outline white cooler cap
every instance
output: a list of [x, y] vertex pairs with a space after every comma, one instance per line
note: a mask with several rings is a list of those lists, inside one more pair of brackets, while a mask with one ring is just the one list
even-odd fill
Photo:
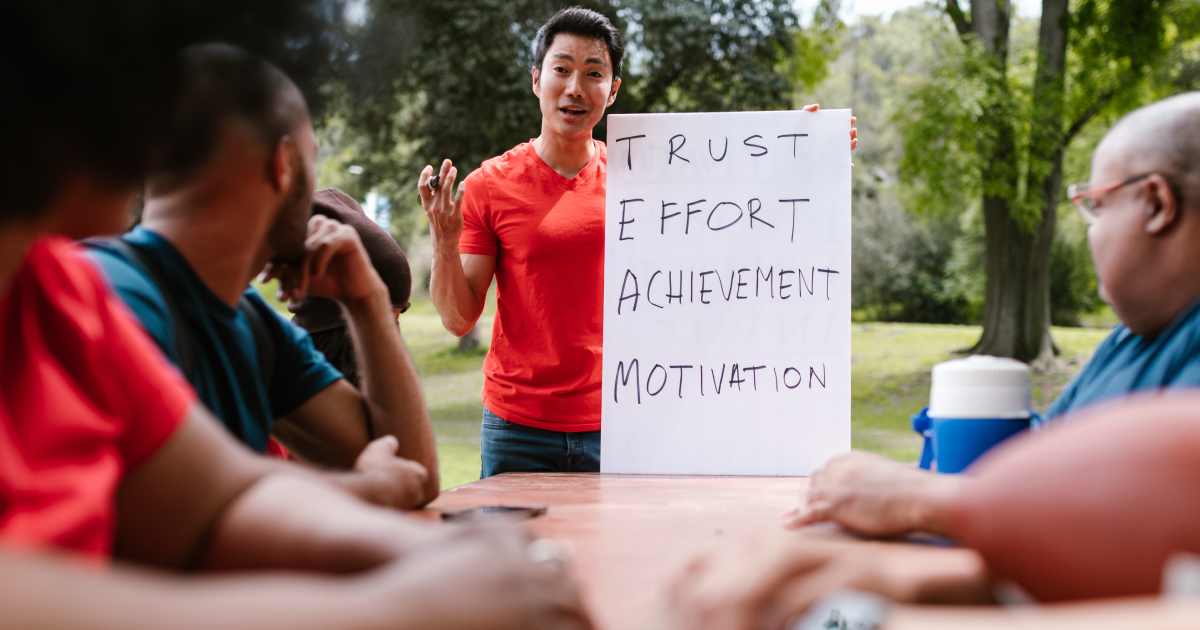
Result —
[[932, 418], [1026, 418], [1031, 416], [1031, 403], [1028, 366], [1023, 363], [1013, 359], [982, 355], [940, 363], [933, 367], [928, 416]]

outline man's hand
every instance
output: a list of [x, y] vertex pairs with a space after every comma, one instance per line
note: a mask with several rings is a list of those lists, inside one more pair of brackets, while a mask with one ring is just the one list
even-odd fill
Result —
[[[852, 126], [850, 130], [850, 138], [851, 142], [850, 145], [851, 151], [856, 149], [858, 142], [858, 134], [857, 129], [853, 126], [856, 122], [856, 117], [852, 115], [850, 122]], [[814, 112], [819, 111], [819, 103], [803, 106], [802, 111]], [[853, 169], [853, 164], [850, 165]]]
[[439, 182], [437, 190], [431, 190], [428, 185], [433, 173], [433, 167], [427, 165], [421, 172], [418, 182], [418, 191], [429, 226], [432, 243], [435, 254], [443, 248], [452, 246], [457, 258], [457, 247], [463, 228], [463, 217], [461, 209], [465, 187], [465, 182], [460, 187], [458, 193], [451, 198], [458, 171], [448, 159], [443, 161], [438, 174]]
[[874, 536], [888, 536], [918, 531], [954, 536], [947, 521], [948, 506], [961, 487], [962, 478], [958, 476], [936, 475], [878, 455], [855, 451], [835, 457], [812, 474], [807, 492], [799, 507], [784, 515], [786, 527], [797, 527], [823, 521], [833, 521], [851, 530]]
[[524, 530], [489, 527], [461, 530], [458, 535], [409, 554], [375, 577], [376, 601], [387, 605], [383, 618], [402, 628], [437, 628], [442, 630], [590, 630], [592, 626], [569, 571], [562, 561], [552, 558], [539, 561], [528, 552], [532, 539]]
[[821, 598], [838, 590], [853, 589], [876, 593], [899, 602], [950, 603], [980, 603], [988, 599], [989, 582], [982, 560], [973, 551], [960, 549], [936, 549], [876, 543], [815, 542], [792, 538], [775, 537], [755, 540], [694, 561], [676, 580], [667, 597], [672, 627], [678, 630], [781, 630]]
[[390, 434], [369, 443], [356, 460], [354, 468], [355, 472], [367, 478], [369, 496], [364, 497], [374, 504], [399, 509], [414, 509], [425, 504], [424, 486], [428, 477], [428, 470], [418, 462], [400, 457], [396, 455], [399, 445], [398, 439]]
[[386, 296], [388, 290], [375, 270], [356, 230], [352, 227], [321, 215], [314, 215], [309, 220], [305, 244], [306, 254], [303, 260], [295, 263], [268, 265], [264, 279], [281, 278], [280, 299], [300, 301], [308, 296], [331, 298], [343, 303], [355, 300], [364, 300], [381, 294]]

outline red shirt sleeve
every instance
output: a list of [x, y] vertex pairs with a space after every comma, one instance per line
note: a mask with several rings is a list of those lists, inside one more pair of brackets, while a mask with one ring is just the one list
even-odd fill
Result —
[[96, 405], [117, 421], [119, 428], [116, 445], [126, 471], [137, 467], [159, 449], [181, 424], [196, 399], [195, 393], [174, 365], [164, 357], [120, 299], [114, 296], [98, 271], [79, 255], [76, 246], [56, 239], [48, 243], [51, 254], [59, 259], [64, 282], [61, 287], [51, 289], [57, 296], [63, 320], [60, 331], [75, 329], [75, 350], [63, 348], [59, 358], [71, 369], [82, 388], [87, 391]]
[[478, 169], [467, 177], [462, 208], [464, 224], [463, 231], [460, 237], [460, 252], [468, 254], [495, 255], [499, 253], [499, 241], [491, 221], [487, 182], [482, 169]]

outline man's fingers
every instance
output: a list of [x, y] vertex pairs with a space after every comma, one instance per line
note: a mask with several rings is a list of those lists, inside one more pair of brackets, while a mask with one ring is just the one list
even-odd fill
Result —
[[829, 502], [822, 500], [818, 500], [809, 502], [795, 510], [794, 514], [787, 519], [784, 524], [786, 528], [798, 528], [807, 525], [830, 520], [832, 510], [832, 506]]
[[386, 453], [389, 455], [395, 455], [399, 447], [399, 441], [394, 435], [386, 435], [372, 441], [367, 445], [366, 449], [378, 450]]
[[803, 111], [814, 112], [819, 111], [819, 104], [811, 104], [803, 107]]
[[307, 292], [311, 275], [310, 259], [306, 258], [305, 260], [295, 266], [295, 273], [291, 274], [291, 291], [294, 295], [294, 299], [303, 299], [307, 296]]
[[453, 187], [458, 173], [457, 168], [451, 167], [445, 177], [439, 185], [439, 189], [438, 193], [443, 203], [442, 206], [443, 208], [451, 202], [451, 197], [454, 191]]
[[444, 159], [438, 171], [439, 179], [438, 192], [440, 192], [445, 186], [448, 175], [453, 168], [453, 164], [451, 160], [447, 159]]
[[268, 263], [260, 276], [259, 281], [263, 283], [269, 282], [274, 279], [282, 277], [286, 269], [285, 265], [272, 263]]
[[428, 188], [428, 182], [432, 175], [433, 169], [432, 165], [426, 165], [420, 173], [417, 185], [419, 195], [423, 203], [428, 201], [433, 197], [432, 192]]
[[453, 200], [452, 213], [455, 216], [461, 216], [461, 208], [465, 194], [466, 184], [465, 180], [460, 183], [456, 194]]
[[309, 272], [309, 280], [310, 284], [313, 280], [324, 278], [327, 272], [329, 264], [337, 252], [336, 248], [327, 242], [323, 242], [314, 250], [310, 252], [306, 261]]
[[783, 627], [789, 622], [801, 616], [822, 596], [837, 588], [825, 570], [819, 570], [811, 574], [782, 585], [775, 594], [763, 617], [764, 625], [769, 624], [775, 627]]

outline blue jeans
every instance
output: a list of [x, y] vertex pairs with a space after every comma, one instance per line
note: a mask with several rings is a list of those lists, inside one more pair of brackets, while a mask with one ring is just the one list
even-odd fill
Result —
[[600, 431], [562, 432], [529, 427], [506, 421], [484, 407], [481, 434], [481, 479], [507, 472], [600, 472]]

